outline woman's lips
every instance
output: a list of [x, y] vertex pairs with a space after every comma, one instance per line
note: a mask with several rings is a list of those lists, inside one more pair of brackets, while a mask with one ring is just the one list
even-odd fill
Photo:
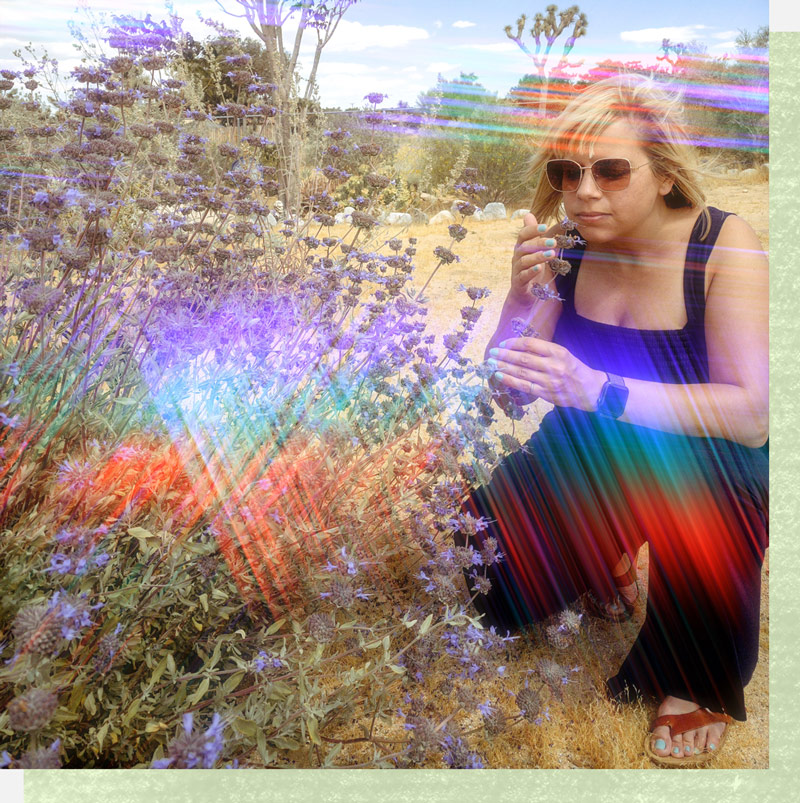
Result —
[[585, 222], [592, 222], [597, 221], [607, 216], [605, 213], [579, 213], [574, 216], [579, 220]]

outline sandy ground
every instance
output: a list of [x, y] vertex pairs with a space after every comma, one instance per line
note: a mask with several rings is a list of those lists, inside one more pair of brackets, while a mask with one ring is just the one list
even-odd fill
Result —
[[[643, 705], [615, 709], [597, 695], [598, 682], [615, 673], [635, 637], [641, 619], [620, 626], [587, 619], [583, 640], [558, 660], [565, 664], [582, 665], [588, 694], [578, 693], [564, 704], [557, 724], [537, 728], [525, 723], [481, 745], [493, 767], [652, 767], [641, 747], [654, 708]], [[427, 291], [430, 301], [429, 332], [443, 333], [453, 330], [459, 321], [458, 309], [469, 300], [456, 290], [459, 284], [487, 286], [492, 290], [465, 354], [479, 360], [499, 316], [509, 280], [511, 250], [522, 220], [501, 222], [467, 221], [468, 238], [454, 247], [462, 261], [442, 268]], [[746, 690], [747, 723], [736, 723], [715, 766], [719, 768], [768, 768], [768, 561], [763, 574], [760, 657], [756, 673]], [[717, 181], [708, 185], [708, 203], [739, 214], [753, 226], [766, 251], [769, 247], [768, 224], [768, 184], [764, 182]], [[424, 281], [435, 264], [433, 247], [448, 244], [447, 226], [414, 226], [400, 236], [418, 237], [418, 281]], [[521, 669], [533, 665], [543, 646], [524, 639], [516, 643], [508, 665]], [[530, 415], [516, 424], [515, 436], [522, 440], [539, 425], [537, 415]], [[511, 431], [510, 422], [502, 416], [497, 431]], [[639, 558], [640, 570], [646, 569], [646, 549]]]

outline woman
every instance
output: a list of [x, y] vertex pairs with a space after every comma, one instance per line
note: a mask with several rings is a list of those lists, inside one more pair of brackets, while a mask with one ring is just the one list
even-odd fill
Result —
[[[524, 404], [538, 397], [554, 405], [524, 449], [503, 460], [488, 484], [470, 495], [464, 510], [493, 523], [472, 538], [478, 549], [492, 536], [505, 559], [487, 568], [492, 590], [474, 600], [488, 624], [514, 629], [554, 614], [587, 593], [591, 612], [617, 621], [629, 614], [636, 597], [636, 553], [645, 540], [649, 546], [649, 588], [644, 626], [618, 674], [606, 682], [610, 694], [621, 701], [644, 694], [660, 704], [644, 749], [655, 763], [695, 766], [711, 759], [721, 748], [731, 721], [746, 719], [742, 689], [754, 672], [758, 652], [760, 576], [767, 540], [768, 266], [755, 232], [740, 218], [706, 206], [677, 100], [644, 79], [626, 75], [597, 83], [572, 100], [554, 124], [532, 165], [539, 184], [514, 251], [510, 289], [487, 352], [500, 402], [515, 394]], [[568, 220], [548, 228], [540, 222], [565, 215]]]

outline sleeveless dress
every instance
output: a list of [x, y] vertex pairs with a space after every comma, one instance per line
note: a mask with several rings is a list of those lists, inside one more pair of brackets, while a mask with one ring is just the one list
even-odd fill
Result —
[[[743, 690], [754, 671], [758, 656], [761, 567], [768, 542], [768, 448], [752, 449], [721, 438], [679, 435], [625, 423], [572, 408], [555, 406], [523, 448], [503, 459], [488, 484], [470, 493], [462, 511], [491, 522], [468, 541], [479, 550], [489, 536], [496, 539], [503, 559], [485, 569], [493, 588], [473, 602], [486, 624], [510, 631], [558, 613], [590, 590], [600, 599], [613, 599], [615, 592], [611, 571], [625, 552], [633, 559], [645, 540], [649, 546], [648, 600], [643, 628], [617, 675], [606, 682], [609, 695], [624, 702], [642, 694], [660, 701], [666, 694], [686, 699], [741, 720], [746, 719]], [[683, 284], [688, 323], [681, 330], [642, 330], [606, 324], [582, 317], [575, 311], [574, 294], [583, 248], [565, 254], [573, 269], [555, 281], [564, 305], [553, 338], [587, 365], [626, 377], [668, 383], [709, 383], [704, 326], [706, 262], [728, 213], [710, 207], [712, 226], [703, 242], [699, 216], [687, 246]], [[464, 533], [455, 533], [456, 544], [468, 543]]]

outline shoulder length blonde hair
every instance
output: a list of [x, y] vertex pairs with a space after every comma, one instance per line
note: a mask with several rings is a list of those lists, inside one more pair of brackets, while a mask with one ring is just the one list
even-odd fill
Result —
[[683, 101], [677, 92], [646, 77], [634, 74], [622, 74], [593, 83], [570, 101], [549, 128], [530, 163], [529, 176], [536, 187], [531, 210], [539, 221], [549, 221], [561, 217], [562, 194], [551, 187], [545, 176], [544, 166], [549, 159], [563, 157], [566, 151], [576, 148], [591, 148], [607, 127], [621, 119], [628, 121], [637, 132], [650, 161], [653, 173], [660, 179], [668, 178], [673, 181], [673, 188], [663, 199], [669, 208], [697, 207], [703, 215], [701, 238], [705, 238], [710, 227], [710, 216], [698, 177], [700, 172], [696, 153], [683, 118]]

